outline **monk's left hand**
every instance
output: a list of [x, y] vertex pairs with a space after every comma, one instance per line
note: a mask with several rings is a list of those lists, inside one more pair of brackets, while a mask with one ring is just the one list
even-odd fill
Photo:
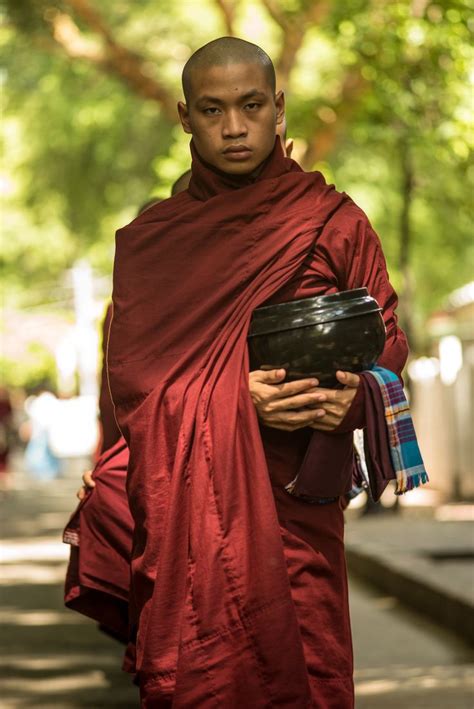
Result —
[[344, 389], [331, 389], [319, 388], [317, 397], [319, 402], [313, 405], [318, 411], [320, 417], [315, 423], [311, 424], [311, 428], [322, 431], [328, 432], [336, 430], [344, 419], [350, 408], [356, 394], [360, 381], [360, 377], [356, 374], [348, 372], [338, 371], [336, 374], [338, 381], [344, 385]]
[[92, 476], [92, 469], [84, 472], [82, 476], [83, 484], [81, 488], [76, 492], [76, 496], [81, 502], [85, 498], [89, 491], [95, 487], [95, 482]]

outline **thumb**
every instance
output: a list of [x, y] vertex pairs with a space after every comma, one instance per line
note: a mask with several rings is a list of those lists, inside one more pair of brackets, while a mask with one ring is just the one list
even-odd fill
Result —
[[360, 381], [360, 377], [356, 374], [350, 372], [336, 371], [336, 376], [339, 382], [343, 384], [349, 388], [358, 388]]
[[277, 369], [273, 370], [257, 370], [251, 373], [253, 376], [253, 378], [260, 382], [268, 384], [273, 384], [278, 383], [284, 380], [286, 373], [285, 369]]

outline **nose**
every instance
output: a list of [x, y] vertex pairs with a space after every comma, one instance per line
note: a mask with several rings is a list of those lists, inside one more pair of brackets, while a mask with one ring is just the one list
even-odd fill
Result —
[[231, 110], [225, 113], [225, 116], [222, 129], [223, 137], [233, 139], [247, 135], [247, 129], [243, 114], [238, 110]]

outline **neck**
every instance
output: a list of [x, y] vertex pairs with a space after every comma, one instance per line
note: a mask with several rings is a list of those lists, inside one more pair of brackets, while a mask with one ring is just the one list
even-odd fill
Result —
[[292, 169], [295, 164], [284, 156], [280, 139], [276, 137], [274, 146], [271, 152], [263, 162], [254, 170], [250, 173], [237, 175], [224, 172], [202, 160], [191, 140], [192, 168], [192, 175], [189, 187], [190, 194], [200, 200], [204, 200], [221, 193], [249, 186], [263, 179], [278, 176]]

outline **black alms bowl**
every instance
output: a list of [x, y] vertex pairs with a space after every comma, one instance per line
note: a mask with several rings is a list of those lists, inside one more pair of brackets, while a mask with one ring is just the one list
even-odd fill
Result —
[[303, 299], [279, 304], [260, 307], [254, 311], [248, 334], [248, 341], [251, 370], [284, 368], [287, 372], [286, 380], [295, 380], [308, 377], [316, 377], [323, 386], [334, 386], [337, 382], [335, 375], [337, 370], [357, 372], [370, 368], [382, 352], [385, 344], [385, 327], [379, 306], [376, 300], [369, 295], [366, 287], [333, 294]]

